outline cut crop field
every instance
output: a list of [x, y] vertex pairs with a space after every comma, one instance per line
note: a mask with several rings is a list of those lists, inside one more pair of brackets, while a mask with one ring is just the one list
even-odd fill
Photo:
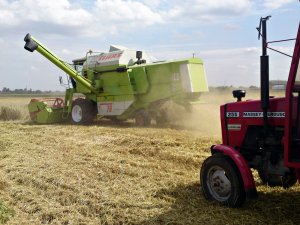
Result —
[[[202, 163], [210, 154], [210, 145], [221, 142], [219, 119], [219, 104], [234, 100], [228, 90], [228, 93], [210, 93], [203, 96], [204, 103], [194, 107], [194, 113], [178, 116], [179, 108], [172, 112], [174, 120], [170, 126], [158, 127], [154, 124], [147, 128], [138, 128], [130, 121], [115, 126], [110, 121], [100, 120], [91, 125], [81, 126], [68, 124], [38, 125], [29, 122], [27, 117], [11, 121], [0, 121], [0, 222], [10, 224], [183, 224], [300, 224], [300, 188], [298, 184], [287, 190], [262, 185], [257, 175], [255, 177], [259, 194], [259, 198], [246, 204], [240, 209], [228, 208], [205, 200], [200, 191], [199, 170]], [[28, 102], [18, 99], [0, 98], [0, 107], [15, 105], [10, 102], [19, 102], [21, 109]], [[258, 93], [252, 93], [256, 97]]]

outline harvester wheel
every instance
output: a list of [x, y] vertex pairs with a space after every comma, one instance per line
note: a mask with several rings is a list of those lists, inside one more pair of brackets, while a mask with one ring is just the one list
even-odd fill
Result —
[[165, 111], [161, 111], [155, 118], [157, 126], [158, 125], [163, 125], [161, 126], [168, 124], [169, 120], [168, 122], [168, 117], [166, 112]]
[[97, 113], [97, 111], [96, 104], [91, 101], [86, 99], [79, 98], [74, 101], [73, 102], [72, 106], [72, 110], [71, 114], [72, 122], [76, 124], [83, 124], [91, 122], [95, 117]]
[[138, 126], [149, 126], [151, 123], [151, 118], [148, 112], [147, 111], [142, 109], [142, 110], [137, 111], [135, 114], [135, 124]]
[[200, 173], [200, 180], [204, 197], [209, 200], [213, 200], [225, 205], [232, 207], [240, 207], [245, 201], [245, 192], [242, 179], [239, 173], [236, 168], [229, 159], [224, 156], [220, 154], [215, 154], [206, 159], [203, 164]]
[[111, 116], [109, 117], [108, 117], [113, 124], [120, 124], [124, 121], [126, 120], [121, 120], [119, 119], [115, 116]]

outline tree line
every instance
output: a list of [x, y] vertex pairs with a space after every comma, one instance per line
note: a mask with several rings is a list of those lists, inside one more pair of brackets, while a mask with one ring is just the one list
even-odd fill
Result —
[[3, 87], [1, 91], [0, 89], [0, 93], [7, 94], [43, 94], [41, 93], [45, 94], [56, 93], [59, 91], [54, 91], [48, 90], [44, 91], [38, 90], [32, 90], [31, 88], [29, 89], [26, 88], [22, 89], [12, 89], [5, 87]]

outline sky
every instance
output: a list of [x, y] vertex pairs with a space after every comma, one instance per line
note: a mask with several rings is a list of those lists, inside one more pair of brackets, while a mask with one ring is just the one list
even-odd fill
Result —
[[[261, 51], [261, 43], [258, 39], [257, 27], [261, 17], [272, 15], [268, 23], [268, 41], [290, 38], [295, 38], [300, 20], [300, 2], [296, 0], [171, 0], [62, 0], [57, 1], [41, 0], [0, 0], [0, 91], [4, 86], [13, 89], [26, 88], [36, 90], [65, 90], [59, 83], [58, 76], [65, 76], [63, 72], [57, 68], [37, 52], [31, 53], [24, 49], [24, 36], [29, 33], [46, 46], [63, 60], [69, 62], [73, 59], [83, 57], [88, 50], [107, 52], [111, 44], [121, 45], [136, 50], [143, 50], [158, 60], [180, 59], [189, 58], [193, 56], [201, 58], [204, 62], [209, 86], [259, 86], [259, 63]], [[270, 59], [270, 79], [277, 80], [287, 80], [291, 58], [269, 51]], [[289, 54], [293, 52], [294, 42], [273, 44], [272, 47], [283, 51]]]

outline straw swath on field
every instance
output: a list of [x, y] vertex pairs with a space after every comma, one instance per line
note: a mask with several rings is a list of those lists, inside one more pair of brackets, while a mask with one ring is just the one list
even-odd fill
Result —
[[[242, 209], [235, 209], [227, 208], [205, 200], [200, 191], [199, 178], [199, 169], [203, 161], [210, 153], [210, 145], [220, 142], [218, 110], [219, 101], [216, 105], [212, 103], [199, 106], [198, 113], [188, 117], [199, 122], [184, 120], [174, 125], [160, 128], [153, 125], [149, 128], [136, 128], [131, 122], [115, 125], [107, 121], [97, 121], [94, 125], [82, 126], [76, 126], [68, 124], [52, 125], [36, 125], [26, 121], [16, 121], [0, 122], [0, 222], [10, 224], [300, 224], [300, 186], [297, 185], [287, 190], [261, 185], [260, 181], [256, 175], [256, 179], [260, 199], [247, 203]], [[202, 119], [203, 128], [199, 127]], [[210, 120], [203, 118], [206, 114]]]

